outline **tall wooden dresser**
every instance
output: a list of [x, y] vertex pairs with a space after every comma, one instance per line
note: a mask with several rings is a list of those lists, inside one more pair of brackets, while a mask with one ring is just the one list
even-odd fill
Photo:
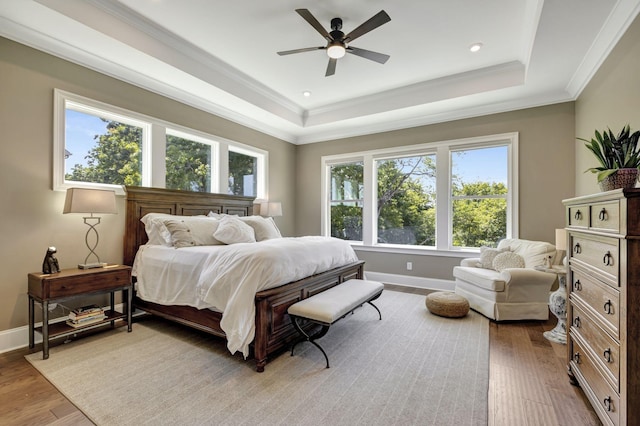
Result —
[[569, 248], [567, 252], [569, 264], [567, 321], [568, 331], [567, 347], [568, 353], [568, 372], [571, 378], [581, 386], [604, 425], [636, 425], [640, 423], [640, 189], [609, 191], [597, 194], [564, 200]]

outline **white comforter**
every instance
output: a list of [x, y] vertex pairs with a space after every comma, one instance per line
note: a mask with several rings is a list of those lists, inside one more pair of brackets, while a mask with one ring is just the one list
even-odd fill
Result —
[[[249, 346], [255, 335], [255, 310], [254, 299], [256, 292], [274, 287], [359, 260], [347, 241], [334, 238], [309, 236], [294, 238], [281, 238], [252, 243], [179, 249], [164, 248], [155, 251], [163, 253], [162, 260], [151, 261], [143, 254], [153, 252], [147, 248], [139, 251], [134, 266], [134, 273], [137, 278], [137, 290], [141, 298], [155, 303], [172, 304], [186, 304], [200, 308], [211, 307], [223, 312], [221, 326], [227, 337], [227, 345], [230, 352], [241, 351], [246, 358]], [[164, 290], [159, 291], [153, 287], [166, 274], [172, 274], [171, 269], [167, 264], [167, 255], [177, 259], [177, 263], [192, 264], [185, 273], [197, 280], [195, 289], [196, 301], [188, 302], [184, 282], [173, 284], [178, 293], [171, 296]], [[196, 261], [188, 259], [187, 251], [198, 253]]]

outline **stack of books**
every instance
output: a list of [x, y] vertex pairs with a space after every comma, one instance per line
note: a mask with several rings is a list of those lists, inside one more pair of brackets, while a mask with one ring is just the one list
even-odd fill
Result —
[[69, 314], [69, 319], [65, 322], [69, 325], [76, 328], [85, 326], [103, 321], [106, 317], [104, 310], [96, 305], [91, 305], [73, 309]]

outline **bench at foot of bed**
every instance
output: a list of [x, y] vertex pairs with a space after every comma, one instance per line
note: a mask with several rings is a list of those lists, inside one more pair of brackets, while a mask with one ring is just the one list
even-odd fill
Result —
[[[291, 305], [287, 310], [297, 331], [302, 335], [303, 339], [293, 344], [290, 352], [293, 357], [295, 346], [302, 341], [308, 341], [317, 347], [324, 355], [326, 362], [326, 368], [329, 368], [329, 361], [326, 353], [316, 340], [324, 336], [333, 324], [366, 303], [374, 307], [378, 313], [381, 321], [381, 311], [371, 302], [380, 296], [384, 288], [380, 282], [357, 279], [351, 279], [337, 286]], [[301, 323], [303, 319], [322, 326], [321, 330], [309, 336], [303, 329]]]

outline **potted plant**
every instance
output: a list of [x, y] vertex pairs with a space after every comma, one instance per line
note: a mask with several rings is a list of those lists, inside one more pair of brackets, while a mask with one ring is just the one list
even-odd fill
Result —
[[589, 171], [597, 174], [597, 179], [600, 186], [601, 190], [605, 191], [620, 188], [633, 188], [638, 180], [638, 169], [640, 166], [640, 153], [638, 150], [638, 143], [640, 136], [640, 131], [636, 131], [631, 133], [629, 125], [625, 125], [617, 136], [609, 129], [601, 133], [596, 130], [594, 138], [590, 140], [579, 138], [578, 139], [586, 142], [585, 146], [593, 153], [601, 166], [589, 168], [584, 172]]

